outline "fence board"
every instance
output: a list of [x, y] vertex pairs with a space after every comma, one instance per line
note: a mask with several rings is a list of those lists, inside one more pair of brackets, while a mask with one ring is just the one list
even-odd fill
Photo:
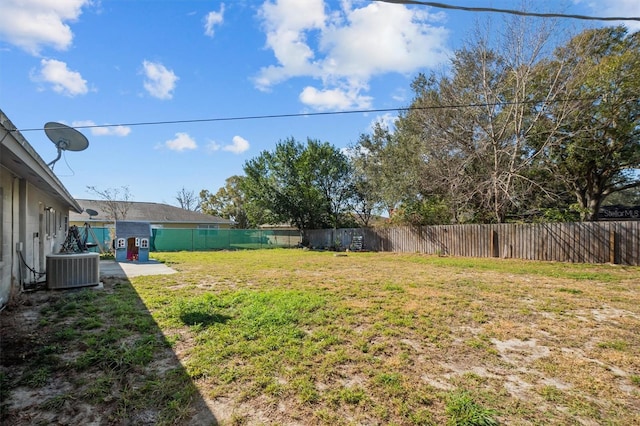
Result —
[[529, 224], [453, 225], [414, 227], [377, 228], [329, 230], [312, 230], [306, 232], [306, 237], [313, 247], [327, 248], [334, 246], [336, 241], [341, 241], [343, 247], [348, 247], [354, 235], [362, 235], [364, 250], [448, 255], [466, 257], [494, 257], [582, 263], [620, 263], [626, 265], [640, 266], [640, 221], [608, 222]]

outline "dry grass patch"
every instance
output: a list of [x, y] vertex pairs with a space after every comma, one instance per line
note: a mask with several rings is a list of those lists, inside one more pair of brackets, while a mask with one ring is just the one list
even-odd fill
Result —
[[[411, 254], [353, 253], [336, 258], [333, 253], [281, 249], [234, 252], [188, 253], [162, 253], [155, 256], [178, 270], [179, 274], [132, 278], [131, 287], [162, 334], [159, 347], [140, 339], [140, 335], [115, 337], [142, 347], [131, 372], [157, 376], [169, 367], [158, 354], [170, 348], [179, 361], [187, 378], [221, 424], [350, 425], [612, 424], [640, 424], [640, 268], [481, 259], [462, 259]], [[196, 403], [182, 405], [182, 411], [163, 414], [162, 420], [179, 422], [198, 414]], [[153, 400], [141, 400], [118, 419], [142, 415]], [[110, 321], [100, 313], [102, 326], [85, 318], [83, 333], [99, 333]], [[46, 369], [24, 377], [38, 386], [50, 375]], [[70, 389], [64, 388], [48, 409], [64, 403]], [[142, 350], [149, 347], [155, 348], [153, 355]], [[99, 385], [92, 393], [102, 396]]]
[[[183, 361], [221, 419], [246, 424], [484, 424], [499, 423], [534, 424], [600, 423], [623, 424], [640, 421], [639, 352], [638, 326], [640, 269], [605, 265], [578, 265], [516, 261], [448, 258], [418, 255], [355, 253], [339, 258], [330, 253], [290, 250], [273, 251], [163, 254], [159, 257], [183, 273], [178, 275], [135, 280], [134, 284], [160, 325], [184, 336], [197, 336], [197, 343]], [[179, 326], [179, 313], [171, 311], [182, 303], [193, 303], [210, 312], [229, 317], [226, 323]], [[173, 286], [196, 275], [200, 285], [187, 291]], [[170, 297], [173, 307], [164, 307], [158, 300]]]

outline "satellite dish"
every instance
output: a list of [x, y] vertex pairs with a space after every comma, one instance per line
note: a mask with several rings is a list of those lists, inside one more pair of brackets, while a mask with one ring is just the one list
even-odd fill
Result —
[[81, 133], [77, 130], [73, 128], [63, 124], [55, 122], [47, 122], [44, 127], [45, 132], [48, 138], [56, 145], [58, 154], [54, 160], [46, 165], [52, 167], [54, 163], [60, 159], [63, 151], [81, 151], [86, 149], [89, 144], [88, 139]]
[[97, 216], [98, 214], [99, 213], [95, 210], [91, 209], [85, 209], [85, 210], [88, 214], [90, 216], [90, 220], [93, 216]]

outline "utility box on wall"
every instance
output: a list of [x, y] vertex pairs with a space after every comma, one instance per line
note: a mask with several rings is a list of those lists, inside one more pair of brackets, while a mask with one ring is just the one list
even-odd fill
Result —
[[116, 221], [115, 257], [118, 262], [149, 262], [149, 252], [151, 232], [151, 227], [149, 222], [120, 221]]

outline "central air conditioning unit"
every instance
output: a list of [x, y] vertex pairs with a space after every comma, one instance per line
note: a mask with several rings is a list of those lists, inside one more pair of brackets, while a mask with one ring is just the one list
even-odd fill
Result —
[[76, 288], [99, 285], [99, 265], [100, 257], [98, 253], [87, 252], [85, 253], [61, 254], [50, 254], [46, 256], [46, 265], [47, 285], [48, 289], [61, 289]]

